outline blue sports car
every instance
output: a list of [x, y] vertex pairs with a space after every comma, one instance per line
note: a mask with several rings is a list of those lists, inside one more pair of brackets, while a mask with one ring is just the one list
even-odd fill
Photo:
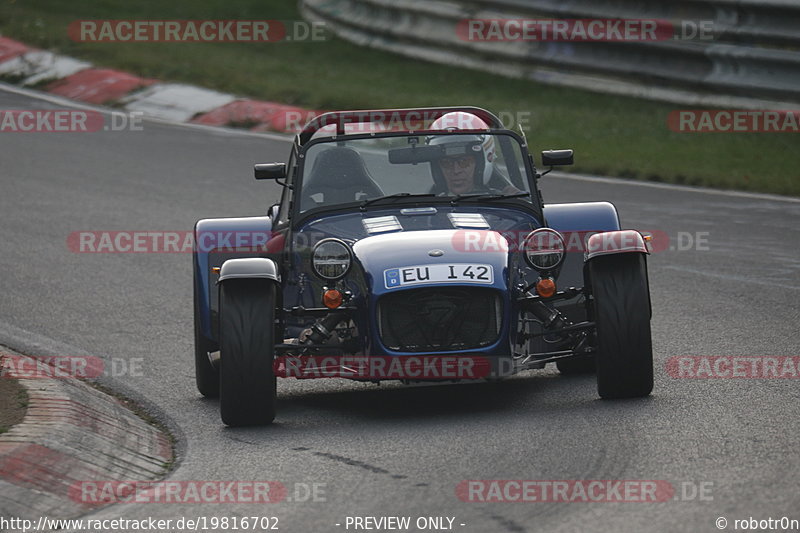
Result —
[[[495, 380], [554, 362], [564, 374], [595, 372], [600, 398], [646, 397], [652, 390], [651, 308], [647, 273], [648, 237], [634, 230], [621, 230], [616, 208], [608, 202], [544, 204], [538, 189], [540, 177], [524, 137], [508, 129], [489, 111], [470, 107], [331, 112], [315, 117], [295, 138], [287, 163], [255, 164], [255, 179], [274, 180], [283, 187], [281, 199], [263, 216], [199, 220], [195, 226], [194, 289], [195, 366], [198, 390], [205, 396], [219, 396], [223, 423], [233, 426], [271, 423], [276, 414], [277, 377], [313, 378], [334, 377], [377, 382], [384, 380], [431, 381]], [[542, 151], [541, 168], [573, 164], [573, 150]]]

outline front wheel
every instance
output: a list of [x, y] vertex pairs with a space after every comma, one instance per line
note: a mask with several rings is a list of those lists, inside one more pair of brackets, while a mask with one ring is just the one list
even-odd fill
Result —
[[653, 365], [650, 320], [650, 300], [645, 257], [642, 253], [598, 257], [590, 261], [590, 271], [594, 302], [598, 349], [596, 357], [597, 386], [600, 397], [606, 399], [618, 398], [641, 397], [649, 395], [653, 387]]
[[273, 282], [262, 280], [234, 280], [223, 281], [220, 290], [220, 409], [222, 421], [229, 426], [262, 425], [272, 423], [276, 413], [276, 379], [273, 368], [274, 353], [276, 289]]

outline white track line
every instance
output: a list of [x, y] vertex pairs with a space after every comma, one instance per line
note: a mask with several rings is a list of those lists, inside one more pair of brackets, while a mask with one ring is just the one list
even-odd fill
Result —
[[784, 196], [773, 194], [738, 191], [734, 190], [720, 190], [703, 187], [635, 180], [589, 175], [577, 174], [554, 171], [551, 175], [557, 179], [570, 179], [580, 181], [611, 184], [672, 190], [686, 192], [734, 197], [760, 200], [790, 202], [791, 203], [800, 203], [800, 198], [791, 196]]

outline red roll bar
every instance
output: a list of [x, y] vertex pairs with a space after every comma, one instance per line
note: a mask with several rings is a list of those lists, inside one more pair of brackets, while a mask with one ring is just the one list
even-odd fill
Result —
[[463, 112], [470, 113], [480, 118], [492, 129], [504, 129], [504, 126], [498, 117], [485, 109], [469, 106], [450, 107], [368, 110], [337, 111], [325, 113], [317, 116], [307, 123], [299, 134], [299, 141], [301, 145], [309, 141], [316, 132], [329, 125], [336, 125], [336, 135], [344, 135], [346, 124], [378, 124], [382, 123], [399, 124], [429, 123], [450, 112]]

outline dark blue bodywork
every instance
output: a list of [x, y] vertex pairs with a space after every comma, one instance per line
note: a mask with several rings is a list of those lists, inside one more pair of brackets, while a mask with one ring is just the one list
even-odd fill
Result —
[[[196, 362], [219, 350], [219, 283], [234, 277], [256, 276], [276, 285], [275, 354], [316, 355], [315, 350], [338, 350], [344, 355], [405, 356], [422, 352], [391, 348], [381, 328], [389, 324], [382, 302], [394, 302], [390, 310], [402, 308], [401, 295], [413, 303], [423, 289], [438, 296], [460, 291], [464, 302], [480, 302], [482, 312], [491, 313], [492, 335], [475, 344], [449, 344], [446, 353], [486, 355], [513, 360], [518, 368], [540, 368], [546, 363], [576, 356], [592, 356], [595, 350], [591, 287], [585, 266], [593, 254], [648, 253], [641, 234], [625, 235], [635, 242], [586, 253], [591, 233], [622, 233], [616, 208], [608, 202], [542, 204], [537, 185], [542, 176], [535, 168], [524, 138], [504, 128], [496, 117], [477, 108], [445, 108], [439, 109], [368, 112], [383, 118], [391, 113], [407, 118], [429, 114], [433, 119], [454, 111], [473, 113], [488, 123], [488, 129], [408, 131], [347, 135], [345, 124], [371, 120], [362, 112], [336, 112], [314, 118], [295, 139], [288, 164], [263, 164], [256, 167], [256, 178], [275, 179], [284, 187], [281, 202], [266, 216], [198, 220], [195, 229], [196, 248], [193, 257], [195, 304]], [[505, 166], [513, 193], [495, 194], [496, 198], [458, 197], [454, 195], [407, 193], [403, 196], [369, 193], [369, 201], [321, 202], [302, 201], [305, 160], [311, 162], [310, 147], [324, 143], [344, 145], [349, 140], [407, 137], [409, 148], [400, 148], [394, 164], [419, 164], [411, 156], [422, 135], [462, 135], [466, 133], [495, 134], [504, 161], [517, 162]], [[546, 227], [560, 233], [567, 248], [562, 260], [554, 267], [538, 265], [521, 249], [531, 233], [548, 234]], [[337, 239], [350, 255], [350, 267], [337, 279], [325, 279], [314, 270], [311, 258], [317, 245], [324, 240]], [[541, 156], [552, 164], [572, 164], [572, 150], [561, 150]], [[327, 290], [344, 297], [332, 308], [323, 297]], [[337, 183], [324, 182], [328, 175], [323, 168], [319, 178], [333, 197]], [[554, 293], [539, 292], [541, 281], [551, 282], [558, 290]], [[391, 337], [396, 346], [419, 347], [425, 343], [404, 344]], [[326, 128], [335, 126], [332, 132], [319, 136]]]
[[[473, 352], [489, 355], [507, 355], [516, 341], [516, 324], [513, 319], [519, 312], [516, 301], [522, 295], [520, 287], [532, 283], [536, 276], [522, 261], [519, 246], [522, 237], [532, 230], [544, 226], [536, 214], [527, 209], [476, 205], [451, 206], [439, 204], [425, 210], [402, 207], [372, 209], [368, 211], [327, 214], [308, 218], [292, 233], [285, 229], [274, 232], [271, 218], [266, 216], [200, 220], [196, 226], [197, 249], [193, 255], [202, 335], [215, 347], [218, 340], [214, 323], [218, 314], [217, 283], [211, 268], [221, 266], [226, 260], [239, 257], [268, 257], [281, 265], [283, 306], [286, 310], [295, 307], [315, 308], [321, 306], [320, 297], [325, 283], [314, 276], [310, 266], [310, 253], [315, 243], [327, 238], [339, 238], [353, 247], [355, 262], [353, 272], [341, 283], [352, 295], [353, 318], [365, 344], [364, 352], [378, 355], [403, 355], [407, 353], [387, 349], [378, 338], [374, 310], [380, 297], [404, 288], [386, 289], [383, 276], [387, 269], [444, 262], [492, 264], [494, 271], [494, 282], [487, 286], [502, 294], [504, 320], [497, 343]], [[546, 225], [564, 233], [577, 232], [583, 241], [583, 233], [619, 230], [619, 222], [615, 206], [605, 202], [545, 205], [543, 211]], [[570, 247], [556, 281], [561, 287], [583, 287], [584, 250]], [[489, 226], [488, 230], [454, 228], [447, 215], [453, 213], [474, 213], [482, 215]], [[395, 215], [402, 229], [370, 236], [365, 228], [364, 220]], [[575, 319], [585, 319], [585, 312], [576, 300], [560, 302], [555, 306]], [[485, 231], [497, 232], [496, 238], [484, 239], [470, 249], [463, 237]], [[214, 248], [214, 242], [233, 243], [236, 235], [248, 236], [244, 249]], [[314, 320], [310, 317], [287, 317], [287, 327], [302, 328]], [[445, 253], [438, 259], [427, 255], [433, 248]], [[259, 246], [257, 251], [248, 245], [254, 242]], [[431, 283], [426, 287], [446, 285]]]

